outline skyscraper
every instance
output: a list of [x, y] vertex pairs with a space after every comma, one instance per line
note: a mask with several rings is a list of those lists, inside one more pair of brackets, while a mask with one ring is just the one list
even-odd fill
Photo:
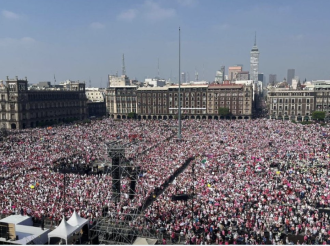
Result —
[[277, 78], [276, 79], [276, 74], [269, 74], [269, 84], [271, 85], [275, 85]]
[[220, 72], [221, 70], [222, 73], [222, 77], [223, 75], [222, 80], [223, 82], [225, 79], [225, 66], [221, 66]]
[[255, 38], [254, 45], [250, 53], [250, 80], [253, 80], [254, 83], [257, 83], [258, 81], [258, 76], [259, 58], [259, 52], [258, 48], [256, 44], [256, 35], [255, 33]]
[[288, 69], [287, 74], [287, 83], [290, 85], [292, 85], [292, 80], [295, 76], [295, 69]]
[[264, 83], [265, 78], [263, 73], [259, 73], [258, 76], [258, 81], [261, 81], [262, 83], [263, 85]]
[[183, 72], [181, 74], [181, 83], [186, 83], [186, 74], [187, 73]]

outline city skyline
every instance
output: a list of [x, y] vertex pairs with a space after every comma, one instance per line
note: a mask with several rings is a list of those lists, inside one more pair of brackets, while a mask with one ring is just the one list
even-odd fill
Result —
[[[181, 27], [181, 69], [192, 76], [197, 70], [200, 80], [213, 81], [217, 71], [223, 66], [228, 67], [242, 63], [245, 69], [249, 67], [250, 50], [253, 46], [255, 31], [258, 36], [257, 44], [260, 52], [259, 72], [266, 75], [277, 74], [278, 80], [283, 80], [289, 68], [295, 68], [296, 74], [303, 79], [329, 79], [330, 75], [327, 71], [327, 65], [330, 61], [329, 36], [324, 31], [330, 22], [326, 10], [330, 2], [320, 0], [317, 5], [312, 1], [289, 2], [285, 1], [216, 1], [178, 0], [174, 1], [154, 0], [117, 2], [113, 1], [101, 1], [95, 2], [83, 0], [60, 1], [50, 2], [35, 0], [27, 2], [18, 0], [16, 1], [3, 1], [0, 10], [1, 31], [0, 40], [1, 68], [0, 79], [17, 76], [21, 78], [27, 76], [30, 83], [36, 83], [40, 81], [53, 81], [54, 73], [58, 82], [68, 79], [88, 82], [91, 78], [92, 86], [103, 87], [107, 84], [107, 74], [121, 74], [122, 66], [122, 54], [125, 54], [126, 73], [131, 79], [138, 78], [141, 82], [146, 77], [155, 77], [158, 73], [158, 58], [159, 60], [159, 76], [166, 79], [178, 80], [178, 28]], [[313, 20], [304, 17], [312, 15]]]

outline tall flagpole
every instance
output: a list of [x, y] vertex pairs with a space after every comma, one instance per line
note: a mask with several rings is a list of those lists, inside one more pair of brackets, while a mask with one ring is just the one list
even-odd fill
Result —
[[179, 95], [178, 99], [179, 97], [178, 118], [179, 122], [178, 131], [178, 139], [181, 140], [181, 110], [181, 70], [180, 72], [181, 68], [180, 51], [180, 26], [179, 29], [179, 88], [178, 93]]

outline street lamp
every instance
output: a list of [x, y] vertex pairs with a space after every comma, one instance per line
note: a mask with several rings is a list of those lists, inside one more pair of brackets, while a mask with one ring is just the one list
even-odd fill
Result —
[[181, 140], [181, 109], [181, 70], [181, 55], [180, 51], [181, 53], [180, 47], [181, 49], [180, 38], [180, 26], [179, 29], [179, 86], [178, 93], [179, 95], [178, 100], [179, 98], [178, 107], [178, 119], [179, 123], [178, 130], [178, 139]]

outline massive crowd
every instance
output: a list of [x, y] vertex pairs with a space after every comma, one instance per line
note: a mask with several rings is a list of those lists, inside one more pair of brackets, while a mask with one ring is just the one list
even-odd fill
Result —
[[[327, 208], [330, 201], [329, 170], [330, 131], [328, 127], [315, 124], [307, 126], [286, 122], [261, 119], [257, 120], [217, 121], [184, 120], [182, 130], [183, 142], [171, 137], [177, 121], [114, 121], [109, 118], [84, 125], [73, 125], [42, 129], [37, 129], [12, 132], [6, 141], [0, 142], [0, 213], [5, 214], [19, 213], [28, 214], [37, 218], [44, 215], [57, 222], [61, 219], [62, 215], [70, 216], [75, 208], [81, 216], [92, 219], [100, 217], [104, 206], [109, 207], [109, 216], [124, 219], [124, 215], [142, 206], [146, 199], [158, 189], [162, 189], [176, 171], [180, 169], [188, 158], [194, 158], [185, 169], [144, 212], [149, 227], [170, 235], [174, 241], [180, 235], [185, 244], [263, 244], [267, 243], [278, 244], [290, 243], [289, 235], [302, 235], [303, 239], [299, 243], [330, 243], [330, 230], [328, 214], [320, 209]], [[137, 195], [133, 199], [129, 199], [129, 187], [130, 177], [124, 177], [121, 184], [122, 196], [119, 203], [112, 199], [112, 179], [110, 174], [87, 175], [65, 174], [66, 183], [64, 188], [64, 174], [56, 171], [56, 167], [65, 160], [65, 164], [73, 169], [82, 165], [88, 165], [96, 160], [107, 161], [107, 150], [104, 142], [118, 141], [127, 145], [126, 157], [132, 159], [140, 171], [136, 191]], [[181, 194], [194, 194], [186, 201], [172, 201], [172, 196]], [[132, 225], [139, 226], [142, 221], [132, 221]]]

